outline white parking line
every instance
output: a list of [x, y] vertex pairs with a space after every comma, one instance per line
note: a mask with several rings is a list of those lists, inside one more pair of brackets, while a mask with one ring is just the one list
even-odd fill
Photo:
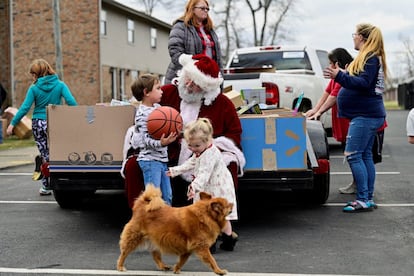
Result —
[[[330, 159], [345, 159], [344, 155], [330, 155], [330, 157], [329, 155]], [[382, 155], [383, 158], [388, 158], [391, 156], [389, 155]]]
[[32, 173], [0, 173], [0, 176], [31, 176], [34, 174]]
[[[132, 270], [124, 272], [120, 272], [115, 270], [105, 270], [83, 269], [36, 269], [14, 268], [4, 268], [0, 267], [0, 272], [6, 273], [25, 274], [60, 274], [83, 275], [139, 275], [158, 276], [162, 276], [177, 275], [172, 272], [156, 271], [142, 271]], [[300, 274], [278, 273], [260, 273], [238, 272], [230, 272], [225, 275], [233, 276], [231, 275], [238, 276], [364, 276], [362, 275], [355, 275], [333, 274]], [[187, 276], [207, 276], [216, 275], [212, 272], [197, 272], [181, 271], [180, 275]]]
[[[0, 176], [31, 176], [34, 174], [32, 173], [0, 173]], [[379, 175], [398, 175], [401, 173], [399, 172], [378, 172], [377, 170], [376, 174]], [[331, 175], [349, 175], [351, 174], [350, 170], [349, 172], [330, 172]]]
[[[57, 204], [57, 202], [53, 201], [29, 201], [31, 200], [23, 201], [10, 201], [0, 200], [0, 204]], [[376, 204], [380, 207], [414, 207], [414, 203], [378, 203]], [[343, 207], [345, 203], [341, 202], [342, 203], [333, 202], [331, 203], [326, 203], [321, 205], [321, 206], [330, 207], [335, 207], [339, 206]]]
[[[380, 207], [414, 207], [414, 203], [378, 203], [376, 204]], [[345, 206], [345, 203], [326, 203], [321, 206], [334, 207], [341, 206], [341, 207]]]
[[[402, 173], [399, 172], [380, 172], [376, 171], [376, 175], [398, 175]], [[349, 172], [330, 172], [331, 175], [351, 175], [351, 174], [350, 170]]]
[[33, 201], [29, 200], [25, 201], [10, 201], [0, 200], [0, 204], [57, 204], [57, 202], [53, 201]]

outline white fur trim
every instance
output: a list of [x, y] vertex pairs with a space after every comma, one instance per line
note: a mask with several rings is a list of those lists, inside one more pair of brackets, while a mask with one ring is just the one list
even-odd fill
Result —
[[181, 54], [179, 57], [179, 63], [183, 66], [184, 66], [191, 62], [194, 62], [193, 58], [192, 60], [192, 55], [185, 54]]
[[217, 97], [221, 92], [221, 89], [219, 88], [215, 89], [217, 90], [210, 91], [205, 93], [204, 98], [204, 105], [208, 106], [212, 104], [212, 103]]
[[199, 102], [192, 103], [188, 103], [184, 101], [181, 101], [180, 106], [180, 113], [183, 120], [183, 124], [184, 126], [193, 121], [197, 119], [198, 117], [201, 106], [201, 103]]
[[132, 126], [128, 128], [124, 138], [123, 153], [123, 160], [120, 172], [122, 177], [125, 178], [125, 174], [124, 173], [126, 162], [128, 159], [127, 153], [130, 148], [133, 147], [132, 142], [133, 139], [135, 126]]
[[220, 72], [218, 78], [214, 78], [201, 72], [195, 64], [197, 61], [192, 59], [191, 55], [182, 54], [179, 58], [179, 62], [183, 65], [182, 71], [185, 71], [185, 75], [191, 79], [195, 83], [202, 88], [205, 92], [214, 91], [218, 89], [223, 81]]
[[[196, 120], [198, 117], [199, 111], [201, 106], [201, 102], [192, 103], [188, 103], [184, 101], [181, 101], [180, 106], [180, 113], [182, 117], [184, 126], [190, 122]], [[180, 151], [178, 164], [180, 165], [190, 158], [193, 153], [190, 151], [186, 142], [184, 138], [181, 141], [181, 151]], [[188, 182], [192, 182], [192, 172], [186, 172], [181, 175], [182, 178]]]
[[239, 169], [238, 176], [243, 176], [244, 172], [244, 167], [246, 163], [246, 161], [243, 152], [235, 145], [234, 141], [227, 137], [223, 136], [218, 136], [220, 137], [215, 138], [213, 142], [214, 143], [216, 147], [220, 149], [223, 157], [224, 162], [225, 160], [226, 165], [228, 165], [232, 162], [236, 162], [238, 166]]

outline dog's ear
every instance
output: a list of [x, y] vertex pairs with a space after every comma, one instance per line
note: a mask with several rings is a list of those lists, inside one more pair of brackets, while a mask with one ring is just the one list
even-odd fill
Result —
[[208, 200], [212, 198], [213, 197], [209, 194], [205, 192], [200, 192], [200, 199], [203, 200]]
[[219, 213], [217, 214], [222, 214], [226, 216], [230, 214], [232, 212], [233, 204], [226, 201], [225, 202], [217, 200], [218, 201], [215, 201], [211, 202], [210, 206], [213, 211]]
[[210, 205], [212, 210], [217, 213], [222, 214], [223, 212], [223, 204], [221, 202], [217, 201], [212, 201]]

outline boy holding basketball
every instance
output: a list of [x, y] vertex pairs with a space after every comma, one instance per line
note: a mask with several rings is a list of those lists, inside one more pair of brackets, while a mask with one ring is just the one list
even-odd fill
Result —
[[173, 142], [177, 139], [177, 133], [173, 132], [166, 136], [164, 133], [159, 140], [152, 137], [148, 134], [147, 122], [149, 114], [158, 107], [163, 93], [161, 87], [159, 78], [151, 74], [143, 74], [136, 79], [131, 86], [133, 96], [141, 103], [137, 109], [135, 117], [135, 128], [133, 138], [133, 143], [135, 148], [139, 148], [139, 152], [137, 160], [140, 167], [143, 173], [144, 181], [145, 186], [151, 183], [155, 186], [161, 189], [163, 199], [167, 204], [171, 205], [172, 201], [172, 191], [169, 177], [165, 173], [168, 169], [167, 165], [168, 159], [167, 145]]

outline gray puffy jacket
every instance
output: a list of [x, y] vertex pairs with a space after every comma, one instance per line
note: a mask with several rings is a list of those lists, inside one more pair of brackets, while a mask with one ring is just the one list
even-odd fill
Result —
[[[176, 72], [182, 68], [178, 61], [180, 54], [188, 54], [193, 55], [201, 53], [203, 51], [201, 38], [199, 36], [195, 27], [191, 25], [187, 27], [182, 20], [177, 20], [174, 24], [170, 32], [169, 39], [168, 47], [171, 60], [166, 73], [165, 80], [165, 84], [171, 83], [172, 79], [176, 77]], [[221, 71], [222, 69], [221, 54], [221, 50], [219, 45], [218, 38], [214, 30], [211, 30], [210, 33], [215, 45], [216, 61], [218, 64]]]

